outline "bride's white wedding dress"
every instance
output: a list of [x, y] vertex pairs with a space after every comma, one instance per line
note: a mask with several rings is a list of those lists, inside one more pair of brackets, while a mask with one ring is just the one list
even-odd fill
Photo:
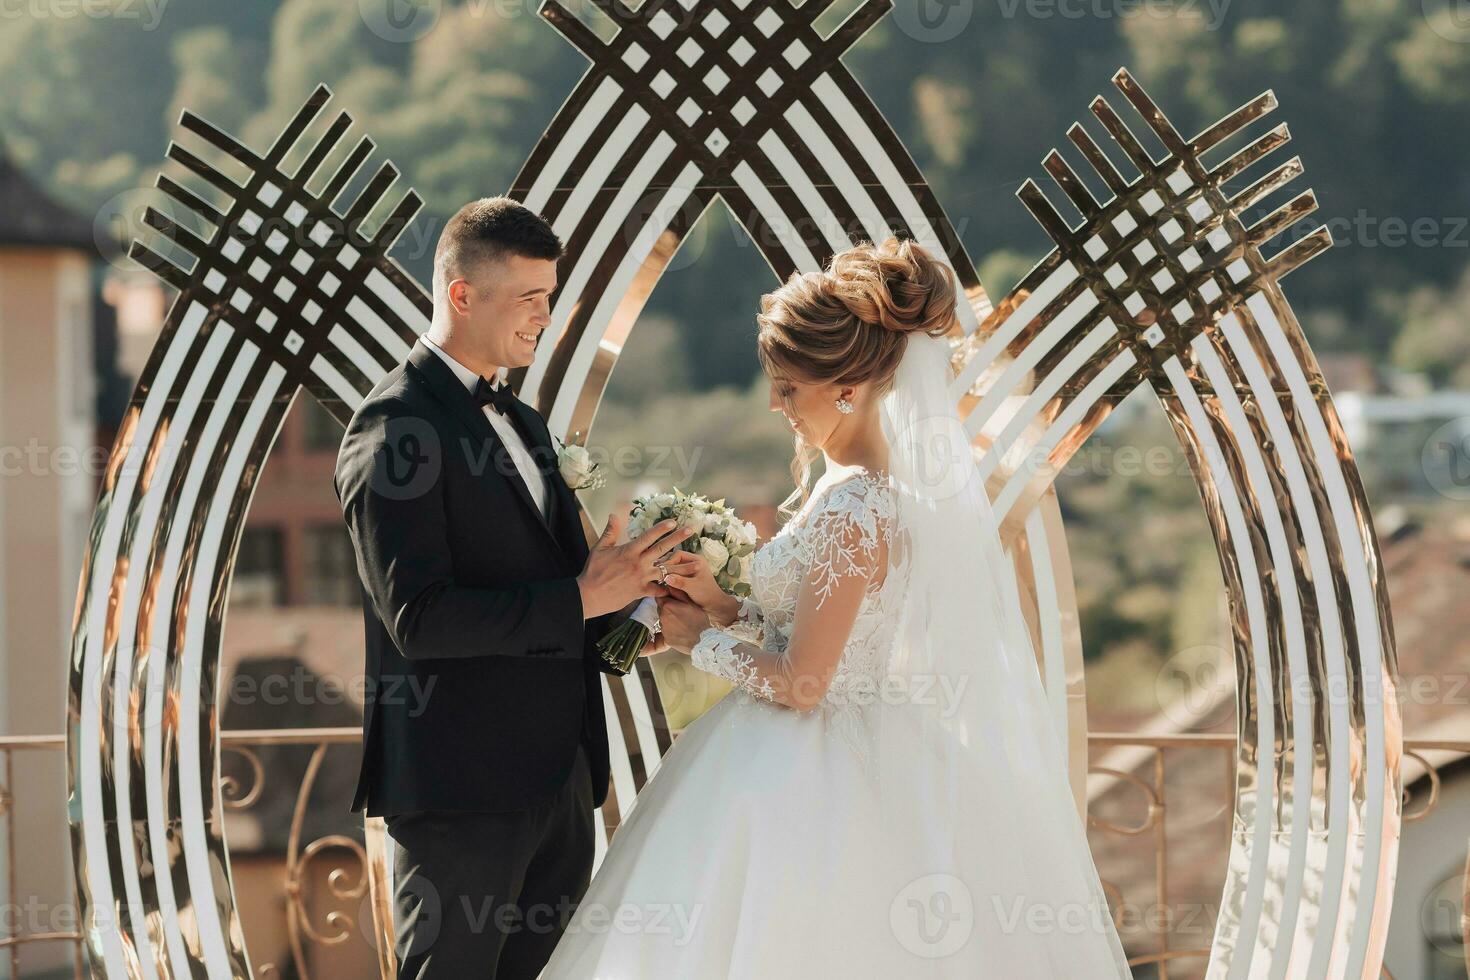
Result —
[[[1063, 763], [1036, 750], [1056, 745], [1015, 736], [1034, 720], [1009, 685], [1019, 682], [1005, 663], [978, 664], [974, 675], [934, 670], [943, 663], [915, 660], [909, 673], [894, 672], [896, 650], [921, 647], [905, 597], [911, 587], [933, 588], [911, 559], [928, 538], [909, 526], [895, 476], [856, 468], [825, 473], [801, 512], [754, 554], [751, 595], [735, 624], [707, 629], [690, 655], [695, 666], [731, 679], [736, 687], [679, 735], [613, 837], [604, 860], [542, 975], [543, 980], [623, 980], [869, 978], [1114, 978], [1130, 976], [1062, 773], [1027, 774], [1016, 767]], [[762, 650], [779, 654], [791, 641], [799, 607], [809, 616], [843, 585], [861, 579], [862, 595], [829, 687], [817, 705], [803, 712], [771, 701], [770, 671], [755, 669]], [[937, 728], [913, 722], [914, 711], [930, 711]], [[918, 629], [943, 627], [932, 608]], [[994, 724], [966, 711], [993, 713]]]

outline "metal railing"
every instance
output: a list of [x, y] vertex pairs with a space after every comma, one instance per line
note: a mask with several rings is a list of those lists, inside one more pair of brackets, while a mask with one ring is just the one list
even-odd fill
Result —
[[[5, 908], [12, 911], [20, 907], [17, 901], [17, 852], [12, 816], [15, 802], [14, 757], [17, 752], [55, 751], [60, 752], [64, 749], [64, 738], [59, 735], [49, 736], [22, 736], [0, 737], [0, 811], [0, 819], [4, 824], [6, 863]], [[20, 976], [20, 958], [22, 947], [31, 944], [71, 943], [75, 977], [83, 978], [81, 935], [77, 930], [39, 932], [0, 935], [0, 950], [9, 958], [9, 977], [16, 978]], [[80, 917], [76, 913], [80, 905], [72, 882], [72, 922], [80, 922]], [[8, 934], [16, 920], [12, 915], [4, 927]]]
[[[358, 743], [361, 729], [347, 727], [279, 730], [240, 730], [223, 732], [221, 754], [242, 758], [252, 772], [248, 786], [234, 777], [221, 778], [221, 796], [228, 811], [248, 811], [260, 798], [269, 774], [256, 751], [267, 746], [311, 746], [312, 751], [296, 794], [285, 847], [281, 893], [285, 899], [285, 926], [293, 972], [304, 980], [311, 976], [309, 947], [337, 947], [351, 939], [356, 923], [342, 910], [328, 911], [321, 923], [314, 920], [309, 907], [309, 868], [331, 854], [338, 862], [325, 876], [329, 899], [338, 903], [364, 900], [368, 895], [371, 870], [369, 854], [362, 841], [337, 833], [303, 841], [308, 802], [329, 746]], [[1152, 839], [1154, 899], [1161, 910], [1172, 908], [1167, 826], [1169, 811], [1166, 756], [1172, 752], [1205, 749], [1222, 753], [1221, 778], [1227, 783], [1221, 811], [1228, 813], [1234, 794], [1233, 757], [1236, 743], [1233, 735], [1139, 735], [1127, 733], [1095, 733], [1088, 736], [1092, 757], [1122, 746], [1149, 750], [1150, 759], [1125, 771], [1098, 765], [1088, 771], [1124, 782], [1142, 795], [1144, 812], [1138, 821], [1125, 825], [1089, 814], [1088, 825], [1100, 834]], [[13, 758], [17, 752], [63, 752], [63, 736], [0, 737], [0, 813], [8, 858], [5, 891], [6, 907], [17, 908], [16, 843], [9, 815], [15, 802]], [[1436, 753], [1470, 754], [1470, 739], [1406, 739], [1403, 756], [1418, 760], [1425, 768], [1429, 786], [1422, 802], [1406, 800], [1405, 825], [1425, 818], [1440, 802], [1440, 778], [1431, 757]], [[0, 951], [9, 956], [11, 976], [18, 976], [23, 945], [71, 943], [75, 977], [84, 977], [81, 934], [75, 930], [0, 935]], [[1170, 964], [1209, 957], [1209, 945], [1171, 948], [1169, 928], [1158, 930], [1158, 948], [1130, 958], [1132, 967], [1153, 966], [1160, 980], [1168, 980]], [[285, 976], [284, 964], [265, 962], [255, 966], [258, 977]], [[1106, 879], [1103, 884], [1111, 900], [1121, 905], [1122, 891]], [[1466, 889], [1466, 908], [1470, 908], [1470, 870], [1461, 883]], [[1470, 921], [1463, 921], [1466, 951], [1470, 951]], [[74, 907], [77, 901], [73, 881], [69, 889]]]
[[[1109, 749], [1124, 747], [1149, 749], [1151, 757], [1125, 771], [1094, 764], [1088, 772], [1114, 778], [1137, 789], [1145, 801], [1143, 817], [1134, 824], [1125, 825], [1105, 820], [1089, 812], [1088, 825], [1106, 834], [1137, 838], [1147, 835], [1153, 838], [1154, 898], [1157, 909], [1172, 910], [1166, 826], [1169, 811], [1166, 753], [1190, 750], [1211, 750], [1220, 754], [1224, 788], [1221, 808], [1204, 820], [1230, 812], [1235, 790], [1234, 756], [1237, 743], [1234, 734], [1170, 734], [1094, 733], [1089, 735], [1089, 758], [1096, 758]], [[1403, 757], [1415, 759], [1424, 766], [1429, 785], [1423, 802], [1417, 806], [1406, 789], [1403, 821], [1405, 825], [1424, 819], [1439, 805], [1440, 781], [1437, 765], [1428, 757], [1435, 753], [1452, 753], [1456, 759], [1470, 753], [1470, 739], [1405, 739]], [[1169, 980], [1169, 964], [1190, 959], [1203, 960], [1211, 954], [1209, 945], [1175, 949], [1170, 946], [1171, 929], [1157, 929], [1158, 948], [1150, 953], [1136, 954], [1128, 960], [1131, 966], [1155, 965], [1158, 980]], [[1466, 972], [1470, 978], [1470, 856], [1468, 856], [1461, 880], [1461, 932]], [[1104, 890], [1116, 904], [1122, 905], [1122, 891], [1104, 878]], [[1393, 980], [1393, 974], [1384, 966], [1381, 977]], [[1138, 774], [1146, 769], [1151, 774], [1147, 778]]]

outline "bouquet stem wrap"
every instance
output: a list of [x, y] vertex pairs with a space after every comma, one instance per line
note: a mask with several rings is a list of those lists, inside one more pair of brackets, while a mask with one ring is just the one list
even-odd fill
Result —
[[597, 648], [604, 660], [620, 674], [625, 675], [630, 672], [640, 653], [656, 630], [658, 623], [657, 603], [654, 599], [645, 597], [636, 606], [629, 619], [612, 630], [598, 642]]

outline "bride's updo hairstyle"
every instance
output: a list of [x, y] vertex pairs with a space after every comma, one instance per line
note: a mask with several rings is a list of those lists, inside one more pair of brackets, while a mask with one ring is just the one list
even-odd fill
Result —
[[[910, 334], [921, 332], [936, 337], [948, 336], [956, 327], [957, 278], [950, 266], [916, 241], [891, 236], [878, 245], [864, 241], [834, 254], [821, 272], [794, 273], [781, 287], [761, 297], [756, 351], [764, 371], [773, 379], [788, 378], [808, 383], [845, 385], [872, 382], [875, 395], [889, 391]], [[797, 433], [792, 472], [797, 488], [781, 507], [789, 512], [794, 501], [806, 501], [811, 465], [821, 454]]]

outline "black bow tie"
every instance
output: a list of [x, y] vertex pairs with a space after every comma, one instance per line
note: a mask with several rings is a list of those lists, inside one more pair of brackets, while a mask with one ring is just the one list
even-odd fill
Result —
[[498, 414], [505, 415], [517, 399], [508, 383], [503, 383], [496, 387], [483, 377], [479, 377], [473, 393], [476, 403], [480, 406], [490, 405]]

